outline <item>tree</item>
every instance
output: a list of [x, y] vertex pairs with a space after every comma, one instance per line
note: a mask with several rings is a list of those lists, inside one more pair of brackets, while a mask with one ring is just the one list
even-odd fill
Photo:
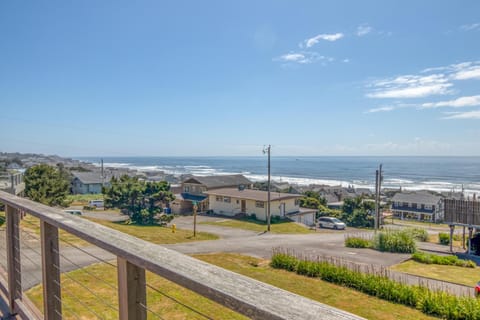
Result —
[[372, 213], [374, 208], [374, 204], [370, 201], [364, 201], [363, 197], [358, 197], [354, 198], [348, 198], [344, 200], [344, 204], [342, 207], [342, 213], [340, 219], [345, 222], [348, 226], [359, 227], [373, 227], [374, 219]]
[[60, 170], [45, 164], [41, 164], [28, 168], [24, 174], [25, 190], [26, 196], [35, 201], [51, 206], [64, 206], [66, 197], [69, 189], [70, 183], [60, 171]]
[[162, 204], [174, 200], [174, 195], [170, 190], [170, 186], [166, 181], [158, 182], [149, 182], [141, 181], [136, 177], [131, 177], [124, 175], [118, 179], [114, 177], [111, 180], [111, 187], [104, 188], [103, 192], [105, 196], [105, 206], [109, 208], [118, 208], [126, 211], [133, 223], [144, 225], [154, 224], [156, 215], [162, 212]]

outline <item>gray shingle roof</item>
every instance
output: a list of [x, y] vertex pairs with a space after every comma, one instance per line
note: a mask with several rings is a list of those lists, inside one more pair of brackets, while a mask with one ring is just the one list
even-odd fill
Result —
[[392, 201], [397, 202], [402, 202], [413, 203], [431, 205], [437, 205], [441, 198], [440, 196], [437, 196], [426, 193], [396, 193], [392, 199]]
[[[268, 196], [268, 192], [259, 190], [248, 189], [240, 190], [237, 188], [222, 188], [204, 192], [206, 194], [211, 195], [226, 196], [236, 198], [252, 200], [261, 201], [267, 201]], [[299, 194], [280, 193], [275, 192], [271, 192], [271, 201], [292, 198], [299, 198], [303, 196]]]
[[195, 176], [184, 181], [184, 183], [193, 183], [197, 182], [204, 185], [209, 189], [217, 188], [228, 187], [243, 185], [251, 185], [252, 183], [251, 181], [242, 175], [238, 174], [239, 175], [228, 175], [206, 176]]

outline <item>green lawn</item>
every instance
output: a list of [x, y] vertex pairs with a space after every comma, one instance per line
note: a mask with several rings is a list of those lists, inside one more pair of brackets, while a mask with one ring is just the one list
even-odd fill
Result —
[[[233, 219], [224, 219], [214, 222], [202, 222], [199, 224], [205, 224], [236, 228], [254, 231], [257, 232], [264, 232], [267, 228], [267, 224], [264, 222], [256, 220], [245, 219], [241, 220]], [[304, 227], [296, 223], [289, 221], [280, 221], [282, 222], [272, 223], [271, 226], [271, 232], [281, 234], [289, 234], [308, 233], [315, 232], [308, 229], [306, 226]]]
[[[331, 284], [318, 279], [309, 278], [286, 271], [271, 268], [266, 260], [234, 254], [220, 254], [196, 255], [197, 258], [224, 268], [267, 283], [350, 312], [369, 319], [389, 320], [398, 319], [433, 319], [414, 309], [381, 300], [358, 292], [354, 290]], [[64, 305], [65, 319], [75, 318], [72, 312], [90, 318], [95, 318], [77, 301], [82, 301], [105, 319], [118, 319], [118, 314], [98, 301], [106, 302], [117, 309], [117, 295], [115, 290], [97, 280], [82, 270], [77, 270], [69, 273], [69, 277], [79, 281], [100, 296], [97, 298], [67, 277], [62, 275], [63, 301]], [[225, 308], [192, 292], [154, 275], [147, 273], [147, 282], [154, 287], [214, 319], [244, 319], [244, 317]], [[203, 319], [197, 314], [166, 298], [161, 296], [153, 290], [147, 289], [148, 307], [166, 319]], [[116, 272], [114, 268], [105, 264], [98, 264], [87, 267], [88, 272], [97, 276], [106, 281], [111, 286], [116, 286]], [[41, 285], [26, 292], [28, 296], [41, 308]], [[72, 291], [77, 297], [71, 296]]]
[[407, 261], [391, 267], [392, 270], [398, 271], [414, 275], [422, 276], [431, 278], [465, 285], [470, 286], [474, 286], [480, 279], [480, 267], [472, 268], [430, 264], [424, 264], [411, 260]]
[[71, 202], [70, 206], [71, 205], [77, 206], [84, 205], [88, 205], [89, 200], [104, 200], [104, 195], [102, 194], [77, 194], [75, 195], [67, 195], [67, 199], [66, 197], [67, 202]]
[[152, 226], [137, 225], [131, 224], [129, 225], [122, 222], [110, 222], [96, 219], [88, 218], [90, 220], [108, 227], [134, 236], [147, 241], [158, 244], [169, 244], [202, 240], [215, 240], [219, 238], [216, 235], [204, 232], [197, 232], [196, 237], [193, 237], [193, 230], [177, 229], [175, 233], [173, 233], [171, 228], [156, 225]]

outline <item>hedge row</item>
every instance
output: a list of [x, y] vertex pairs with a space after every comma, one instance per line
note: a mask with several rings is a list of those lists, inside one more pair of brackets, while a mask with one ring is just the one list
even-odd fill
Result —
[[458, 266], [462, 267], [475, 268], [476, 264], [474, 261], [470, 260], [459, 259], [457, 256], [453, 255], [445, 256], [441, 256], [433, 254], [429, 254], [422, 252], [417, 252], [412, 255], [412, 259], [418, 262], [428, 264], [449, 265]]
[[327, 262], [320, 262], [301, 260], [289, 254], [274, 252], [271, 263], [272, 267], [296, 272], [298, 274], [313, 277], [317, 277], [326, 281], [354, 289], [378, 298], [416, 308], [426, 314], [454, 320], [461, 319], [480, 319], [480, 301], [474, 298], [466, 297], [459, 297], [451, 295], [442, 291], [434, 291], [422, 286], [412, 286], [394, 281], [384, 275], [376, 274], [368, 274], [357, 271], [353, 271], [345, 267], [339, 267]]

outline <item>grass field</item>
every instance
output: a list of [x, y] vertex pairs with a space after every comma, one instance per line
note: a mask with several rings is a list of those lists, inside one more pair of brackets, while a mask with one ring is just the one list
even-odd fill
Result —
[[74, 195], [68, 195], [66, 199], [72, 206], [81, 206], [88, 205], [89, 200], [104, 200], [104, 195], [102, 194], [78, 194]]
[[[369, 319], [389, 320], [398, 319], [436, 319], [423, 314], [417, 310], [385, 301], [345, 288], [316, 279], [308, 278], [282, 270], [273, 269], [268, 265], [268, 261], [235, 254], [209, 254], [194, 256], [199, 259], [287, 290], [350, 312]], [[88, 267], [88, 272], [104, 279], [108, 285], [95, 280], [84, 271], [78, 270], [70, 273], [62, 278], [64, 306], [65, 318], [70, 319], [74, 317], [72, 312], [84, 316], [82, 319], [96, 318], [94, 314], [87, 312], [84, 306], [77, 302], [80, 301], [106, 319], [114, 319], [118, 318], [117, 312], [104, 305], [98, 305], [98, 300], [106, 303], [117, 309], [117, 296], [115, 290], [109, 286], [116, 286], [116, 273], [113, 267], [105, 264], [99, 264]], [[147, 274], [147, 282], [154, 287], [214, 319], [243, 319], [245, 318], [208, 300], [192, 292], [151, 274]], [[166, 319], [203, 319], [199, 315], [162, 296], [157, 292], [147, 289], [147, 306]], [[37, 306], [41, 306], [41, 288], [39, 285], [26, 293], [34, 301]], [[97, 298], [76, 283], [78, 281], [85, 281], [87, 287], [100, 296]], [[71, 296], [72, 291], [76, 297]]]
[[[243, 219], [245, 220], [228, 219], [224, 219], [217, 222], [202, 222], [199, 224], [205, 224], [236, 228], [254, 231], [257, 232], [264, 232], [267, 228], [267, 223], [260, 221]], [[310, 233], [315, 231], [313, 231], [296, 223], [289, 221], [280, 221], [282, 222], [272, 223], [271, 226], [271, 233], [286, 234]]]
[[398, 271], [414, 275], [422, 276], [445, 281], [471, 286], [474, 286], [480, 279], [480, 267], [473, 268], [475, 269], [462, 267], [419, 263], [412, 260], [407, 261], [391, 267], [392, 270]]
[[88, 218], [90, 220], [108, 227], [131, 235], [150, 242], [158, 244], [167, 244], [205, 240], [215, 240], [219, 238], [216, 235], [204, 232], [197, 232], [197, 236], [193, 238], [193, 230], [177, 229], [175, 233], [171, 233], [173, 229], [156, 225], [152, 226], [136, 225], [132, 224], [128, 225], [121, 222], [110, 222], [96, 219]]

